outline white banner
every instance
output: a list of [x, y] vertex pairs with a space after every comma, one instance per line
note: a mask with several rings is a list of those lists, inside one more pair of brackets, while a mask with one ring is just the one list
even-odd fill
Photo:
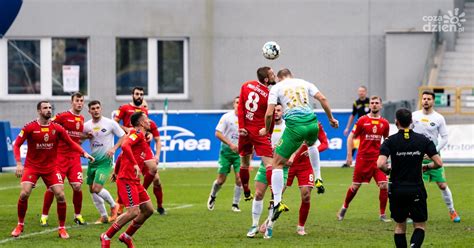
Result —
[[448, 143], [441, 151], [441, 156], [444, 160], [455, 161], [463, 161], [474, 162], [474, 125], [447, 125], [448, 133]]
[[63, 71], [63, 91], [66, 92], [75, 92], [79, 91], [79, 74], [80, 66], [76, 65], [63, 65], [62, 69]]
[[[465, 125], [447, 125], [448, 135], [448, 144], [440, 151], [443, 161], [448, 162], [465, 162], [474, 163], [474, 125], [470, 124]], [[390, 135], [394, 134], [398, 130], [394, 124], [390, 124]]]

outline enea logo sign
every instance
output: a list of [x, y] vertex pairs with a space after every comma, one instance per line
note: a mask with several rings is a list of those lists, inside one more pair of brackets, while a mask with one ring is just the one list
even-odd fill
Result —
[[176, 126], [167, 126], [158, 128], [160, 135], [161, 142], [162, 146], [162, 151], [209, 151], [211, 148], [211, 140], [203, 138], [201, 139], [197, 139], [194, 133], [184, 128]]

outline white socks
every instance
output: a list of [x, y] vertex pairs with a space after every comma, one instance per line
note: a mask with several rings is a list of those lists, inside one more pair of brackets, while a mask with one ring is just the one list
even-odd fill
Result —
[[216, 197], [217, 194], [221, 187], [222, 186], [218, 184], [216, 179], [213, 183], [211, 190], [211, 195], [212, 197]]
[[116, 204], [112, 196], [109, 191], [104, 188], [98, 193], [99, 196], [109, 204], [111, 208], [115, 207], [115, 203]]
[[316, 179], [320, 179], [322, 180], [321, 176], [320, 165], [320, 157], [318, 149], [316, 145], [316, 144], [313, 145], [308, 147], [308, 153], [310, 160], [315, 176]]
[[252, 226], [258, 226], [259, 222], [259, 220], [261, 216], [263, 209], [263, 200], [258, 201], [255, 199], [253, 200], [252, 209]]
[[447, 185], [445, 190], [441, 190], [442, 196], [450, 212], [454, 211], [454, 203], [453, 201], [452, 194], [448, 186]]
[[94, 204], [102, 217], [107, 216], [108, 216], [107, 211], [104, 204], [104, 199], [97, 194], [96, 193], [92, 193], [92, 196]]
[[273, 169], [272, 172], [271, 180], [272, 184], [272, 188], [274, 197], [274, 206], [276, 206], [281, 202], [282, 196], [282, 192], [284, 187], [283, 182], [283, 169]]
[[240, 201], [242, 191], [242, 187], [240, 186], [235, 185], [234, 190], [233, 204], [237, 204], [238, 205]]

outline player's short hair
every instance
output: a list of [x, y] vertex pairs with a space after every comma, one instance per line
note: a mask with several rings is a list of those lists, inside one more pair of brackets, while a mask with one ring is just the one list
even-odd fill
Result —
[[144, 91], [144, 88], [143, 87], [139, 87], [137, 86], [133, 88], [132, 91], [132, 96], [134, 94], [136, 90], [141, 91], [145, 92]]
[[136, 112], [133, 114], [132, 115], [130, 120], [133, 127], [137, 127], [139, 124], [141, 117], [145, 114], [142, 112]]
[[266, 66], [258, 68], [257, 73], [257, 77], [259, 82], [263, 83], [266, 77], [267, 78], [268, 78], [268, 74], [271, 69], [270, 67]]
[[406, 128], [408, 128], [412, 122], [412, 115], [411, 111], [405, 108], [401, 108], [396, 111], [396, 119], [401, 127]]
[[366, 91], [367, 91], [367, 87], [363, 85], [359, 86], [359, 88], [361, 88], [365, 90]]
[[280, 78], [286, 77], [290, 76], [291, 78], [292, 74], [291, 71], [289, 69], [285, 68], [280, 70], [279, 70], [277, 74], [277, 77]]
[[74, 92], [71, 96], [71, 101], [75, 100], [73, 99], [76, 98], [82, 98], [85, 96], [80, 92]]
[[41, 105], [44, 103], [49, 103], [49, 101], [44, 100], [37, 103], [37, 110], [40, 110], [41, 109]]
[[381, 104], [382, 102], [382, 98], [380, 96], [374, 95], [370, 97], [370, 100], [378, 99], [380, 102]]
[[434, 100], [435, 98], [435, 93], [432, 91], [426, 90], [422, 92], [422, 96], [425, 95], [431, 95]]
[[101, 102], [98, 100], [93, 100], [88, 103], [88, 107], [90, 108], [95, 105], [101, 105]]

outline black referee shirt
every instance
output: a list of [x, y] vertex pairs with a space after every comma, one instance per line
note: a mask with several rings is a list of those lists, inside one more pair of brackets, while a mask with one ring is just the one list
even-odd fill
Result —
[[431, 157], [437, 154], [436, 148], [433, 142], [431, 141], [423, 135], [414, 132], [410, 129], [409, 131], [401, 130], [397, 133], [388, 137], [381, 146], [380, 154], [391, 158], [391, 166], [390, 181], [393, 184], [408, 185], [423, 184], [422, 175], [422, 166], [423, 156], [426, 154]]
[[357, 118], [359, 118], [369, 113], [370, 111], [370, 110], [369, 106], [370, 102], [369, 98], [365, 98], [364, 100], [357, 99], [353, 104], [352, 116], [356, 116], [357, 114]]

